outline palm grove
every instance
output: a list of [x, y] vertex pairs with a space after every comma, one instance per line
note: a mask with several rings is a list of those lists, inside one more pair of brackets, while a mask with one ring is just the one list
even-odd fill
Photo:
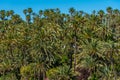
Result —
[[111, 7], [108, 7], [105, 12], [102, 10], [96, 11], [94, 10], [91, 14], [81, 11], [77, 11], [73, 8], [69, 8], [69, 14], [61, 13], [58, 8], [54, 9], [50, 9], [40, 10], [39, 13], [34, 13], [32, 9], [30, 8], [23, 10], [26, 20], [24, 20], [17, 14], [15, 14], [13, 10], [6, 11], [4, 10], [0, 10], [0, 80], [42, 80], [46, 79], [53, 80], [120, 80], [120, 10], [116, 9], [112, 9]]

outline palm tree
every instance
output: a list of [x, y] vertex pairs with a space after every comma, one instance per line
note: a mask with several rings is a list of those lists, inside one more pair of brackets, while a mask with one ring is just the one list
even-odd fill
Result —
[[98, 13], [100, 17], [101, 23], [105, 23], [103, 22], [104, 20], [104, 14], [105, 14], [103, 10], [100, 10]]
[[43, 10], [40, 10], [39, 13], [40, 19], [43, 14]]
[[9, 13], [11, 16], [15, 13], [14, 12], [13, 10], [10, 10]]
[[113, 12], [116, 16], [119, 16], [119, 10], [118, 9], [114, 9]]
[[110, 24], [112, 20], [112, 15], [113, 11], [111, 7], [108, 7], [106, 10], [108, 14], [107, 17], [107, 25], [105, 26], [110, 27]]
[[27, 11], [29, 14], [29, 15], [32, 14], [33, 11], [32, 8], [28, 8]]
[[26, 20], [28, 25], [29, 24], [31, 20], [31, 16], [30, 15], [26, 15]]
[[5, 10], [1, 10], [0, 12], [0, 16], [1, 20], [4, 20], [6, 15], [4, 14], [6, 13]]
[[24, 15], [27, 15], [27, 9], [24, 9], [23, 11]]
[[19, 17], [21, 16], [17, 14], [15, 14], [11, 16], [11, 21], [12, 19], [13, 24], [18, 23], [19, 23], [23, 20]]
[[108, 13], [108, 14], [112, 14], [112, 8], [111, 7], [107, 7], [107, 9], [106, 9]]
[[69, 13], [72, 15], [70, 16], [73, 16], [76, 10], [72, 7], [69, 9]]

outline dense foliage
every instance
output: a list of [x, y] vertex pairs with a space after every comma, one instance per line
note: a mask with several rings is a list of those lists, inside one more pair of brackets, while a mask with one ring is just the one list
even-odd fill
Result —
[[0, 80], [43, 80], [47, 79], [52, 80], [120, 80], [120, 10], [116, 9], [112, 9], [111, 7], [108, 7], [105, 13], [103, 10], [95, 11], [95, 10], [90, 14], [86, 13], [82, 11], [77, 11], [73, 8], [69, 8], [69, 14], [61, 13], [58, 8], [52, 9], [40, 10], [38, 14], [33, 12], [32, 8], [25, 9], [23, 12], [25, 15], [26, 20], [24, 20], [17, 14], [15, 14], [13, 10], [8, 11], [0, 10]]

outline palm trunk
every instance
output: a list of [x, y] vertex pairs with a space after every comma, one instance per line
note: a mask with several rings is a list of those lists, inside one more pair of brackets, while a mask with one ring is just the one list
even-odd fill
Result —
[[114, 49], [112, 49], [110, 57], [111, 64], [113, 75], [114, 73], [114, 80], [117, 80], [117, 77], [116, 72], [114, 67], [114, 63], [113, 54]]
[[75, 46], [74, 44], [75, 47], [74, 52], [74, 73], [76, 69], [76, 37], [74, 38], [75, 42]]
[[74, 73], [76, 69], [76, 56], [77, 50], [77, 46], [76, 41], [77, 43], [76, 38], [76, 31], [77, 33], [76, 29], [77, 30], [75, 26], [75, 30], [74, 43]]

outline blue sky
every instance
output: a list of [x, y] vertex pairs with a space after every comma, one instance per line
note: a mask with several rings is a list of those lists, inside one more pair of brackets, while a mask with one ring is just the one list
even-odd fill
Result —
[[33, 12], [37, 12], [41, 9], [43, 10], [49, 8], [59, 8], [61, 11], [62, 12], [66, 13], [70, 7], [73, 7], [78, 10], [82, 10], [89, 13], [93, 11], [94, 10], [99, 10], [101, 9], [106, 10], [106, 7], [110, 6], [114, 9], [116, 8], [120, 9], [120, 0], [0, 0], [0, 10], [4, 9], [7, 10], [12, 10], [16, 11], [14, 12], [23, 16], [23, 9], [25, 9], [30, 7], [35, 11]]

